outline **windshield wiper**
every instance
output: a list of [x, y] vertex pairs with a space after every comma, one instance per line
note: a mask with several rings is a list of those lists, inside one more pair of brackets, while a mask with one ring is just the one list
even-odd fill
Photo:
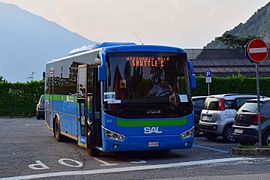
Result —
[[249, 110], [243, 109], [242, 112], [251, 112]]

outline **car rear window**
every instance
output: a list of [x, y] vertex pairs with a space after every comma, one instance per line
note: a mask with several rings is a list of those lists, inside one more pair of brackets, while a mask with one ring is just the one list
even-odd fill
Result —
[[247, 112], [256, 113], [257, 111], [258, 106], [256, 102], [247, 102], [237, 111], [242, 112]]
[[205, 99], [193, 99], [192, 102], [194, 107], [203, 107]]
[[204, 109], [211, 110], [218, 110], [219, 104], [219, 99], [218, 98], [214, 98], [210, 97], [211, 98], [206, 98], [204, 106]]
[[235, 109], [234, 102], [233, 100], [225, 100], [222, 98], [220, 98], [208, 97], [205, 101], [204, 109], [209, 110], [218, 110], [231, 109]]

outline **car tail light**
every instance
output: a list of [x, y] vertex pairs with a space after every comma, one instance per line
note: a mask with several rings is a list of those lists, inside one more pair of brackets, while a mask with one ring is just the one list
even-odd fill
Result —
[[224, 98], [221, 98], [219, 99], [218, 110], [222, 110], [221, 111], [225, 109], [224, 106], [224, 100], [225, 102]]
[[[258, 123], [258, 114], [255, 114], [252, 118], [252, 123], [255, 125], [259, 124]], [[260, 114], [260, 122], [262, 122], [264, 117], [264, 115], [262, 114]]]

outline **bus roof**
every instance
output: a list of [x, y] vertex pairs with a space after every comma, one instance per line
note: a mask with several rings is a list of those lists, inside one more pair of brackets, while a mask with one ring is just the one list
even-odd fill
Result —
[[152, 52], [169, 53], [167, 52], [173, 53], [177, 53], [186, 54], [186, 51], [180, 48], [167, 46], [155, 45], [137, 45], [134, 43], [128, 43], [110, 42], [103, 42], [105, 43], [101, 43], [94, 46], [88, 50], [84, 50], [80, 52], [71, 54], [67, 56], [58, 59], [54, 59], [46, 63], [51, 63], [53, 62], [62, 60], [67, 59], [71, 57], [75, 57], [93, 52], [100, 50], [101, 51], [105, 53], [115, 53], [134, 52]]
[[98, 43], [84, 46], [74, 49], [69, 52], [69, 55], [72, 55], [87, 51], [97, 49], [106, 47], [119, 46], [136, 45], [135, 43], [127, 42], [105, 42], [101, 43]]
[[161, 52], [159, 53], [166, 52], [182, 53], [186, 54], [186, 53], [183, 49], [174, 47], [167, 46], [153, 45], [131, 45], [127, 46], [122, 46], [116, 47], [118, 46], [111, 47], [107, 47], [103, 48], [103, 52], [107, 53], [124, 52]]

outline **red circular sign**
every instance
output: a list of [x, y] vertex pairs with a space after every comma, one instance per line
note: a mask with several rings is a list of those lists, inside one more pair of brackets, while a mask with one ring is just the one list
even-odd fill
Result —
[[252, 61], [259, 63], [263, 61], [267, 58], [268, 54], [268, 47], [265, 41], [257, 38], [252, 40], [248, 43], [246, 50], [248, 58]]

